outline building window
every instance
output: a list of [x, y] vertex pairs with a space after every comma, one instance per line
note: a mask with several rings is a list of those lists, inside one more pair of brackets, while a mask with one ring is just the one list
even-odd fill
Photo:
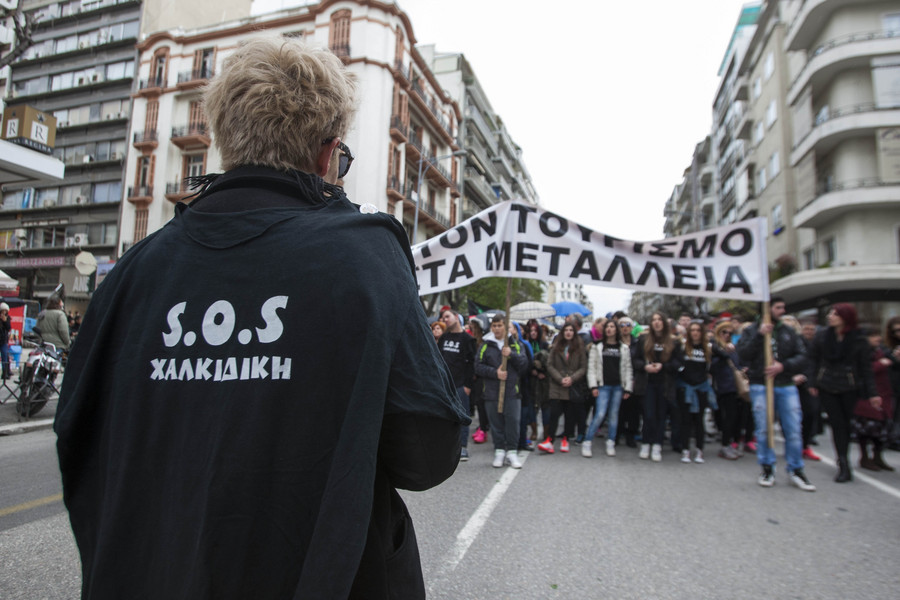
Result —
[[133, 242], [136, 243], [145, 238], [147, 234], [148, 220], [148, 216], [149, 210], [146, 208], [139, 208], [135, 210], [135, 221]]
[[329, 47], [333, 53], [340, 57], [350, 57], [350, 36], [351, 10], [345, 9], [337, 11], [331, 15], [330, 29], [329, 34]]
[[766, 118], [765, 116], [766, 127], [770, 129], [777, 119], [777, 109], [776, 100], [772, 99], [769, 104], [766, 110]]
[[753, 82], [752, 87], [752, 92], [753, 100], [758, 99], [761, 95], [762, 92], [761, 87], [762, 83], [760, 78], [756, 78]]
[[205, 167], [206, 153], [196, 154], [186, 155], [184, 158], [184, 178], [202, 176], [205, 172]]
[[834, 266], [836, 259], [836, 243], [835, 238], [832, 237], [822, 243], [822, 250], [824, 262], [824, 266]]
[[764, 64], [763, 74], [765, 81], [768, 81], [774, 73], [774, 53], [770, 51], [766, 57]]
[[816, 267], [815, 258], [815, 248], [811, 247], [803, 251], [803, 264], [805, 270], [811, 270]]
[[771, 156], [768, 163], [769, 178], [773, 180], [780, 172], [780, 160], [779, 153], [776, 149]]
[[900, 34], [900, 13], [890, 13], [882, 16], [882, 26], [885, 33], [895, 35]]
[[208, 79], [214, 74], [215, 58], [215, 48], [207, 48], [198, 50], [194, 53], [193, 66], [193, 79]]
[[157, 125], [159, 106], [158, 100], [152, 100], [147, 102], [146, 106], [145, 125], [145, 134], [156, 131]]
[[766, 167], [761, 167], [757, 172], [755, 186], [757, 194], [762, 192], [765, 188], [767, 184], [766, 171]]
[[98, 183], [94, 186], [92, 198], [92, 203], [114, 203], [120, 201], [122, 194], [122, 185], [120, 181], [116, 181], [112, 182]]
[[771, 218], [773, 235], [778, 235], [782, 230], [784, 226], [783, 219], [782, 209], [782, 205], [780, 203], [773, 206], [771, 213]]

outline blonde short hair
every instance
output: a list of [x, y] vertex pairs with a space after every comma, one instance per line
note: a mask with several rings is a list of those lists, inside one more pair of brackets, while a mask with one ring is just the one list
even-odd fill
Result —
[[297, 40], [271, 35], [252, 38], [241, 44], [235, 52], [225, 60], [223, 68], [211, 81], [204, 92], [204, 106], [225, 170], [244, 165], [268, 166], [281, 170], [297, 169], [314, 173], [316, 160], [324, 141], [346, 135], [356, 109], [357, 79], [334, 54], [324, 48], [311, 46]]

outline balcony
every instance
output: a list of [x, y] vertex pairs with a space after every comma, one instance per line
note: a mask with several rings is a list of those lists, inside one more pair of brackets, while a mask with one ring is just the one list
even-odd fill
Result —
[[187, 197], [194, 194], [196, 192], [189, 189], [189, 188], [183, 179], [179, 181], [166, 184], [166, 189], [165, 198], [174, 204], [181, 202]]
[[395, 69], [396, 73], [404, 82], [409, 83], [412, 78], [412, 66], [403, 64], [402, 60], [395, 60]]
[[801, 310], [843, 301], [855, 302], [869, 300], [885, 302], [900, 300], [900, 265], [893, 264], [839, 266], [801, 271], [772, 282], [771, 294], [782, 297], [793, 310]]
[[351, 49], [349, 44], [336, 44], [330, 47], [330, 49], [336, 56], [342, 59], [349, 59], [351, 55]]
[[798, 210], [794, 217], [793, 222], [795, 228], [804, 227], [819, 228], [838, 219], [847, 214], [867, 210], [880, 210], [895, 209], [900, 192], [900, 184], [884, 182], [874, 178], [868, 178], [832, 183], [820, 182], [816, 197]]
[[470, 193], [478, 199], [473, 198], [475, 204], [482, 206], [489, 206], [497, 202], [497, 196], [494, 190], [481, 174], [467, 166], [465, 182], [466, 197], [471, 198]]
[[832, 39], [811, 50], [808, 54], [807, 61], [790, 86], [787, 98], [792, 105], [808, 86], [814, 90], [822, 88], [840, 72], [856, 69], [864, 70], [867, 74], [872, 70], [872, 57], [896, 54], [900, 34], [883, 31], [875, 31], [848, 35]]
[[809, 48], [823, 29], [831, 15], [839, 9], [856, 3], [856, 0], [805, 0], [802, 5], [794, 20], [790, 25], [785, 40], [785, 49], [792, 51], [796, 51]]
[[[451, 227], [451, 222], [450, 217], [437, 210], [434, 205], [427, 202], [421, 202], [419, 205], [419, 224], [420, 228], [425, 227], [434, 230], [433, 235], [437, 235]], [[412, 221], [415, 219], [416, 203], [409, 195], [415, 190], [410, 190], [403, 204], [403, 210], [407, 217]]]
[[208, 131], [208, 126], [204, 123], [196, 123], [185, 126], [171, 128], [171, 142], [182, 150], [201, 148], [208, 148], [211, 144], [211, 140]]
[[[498, 150], [496, 141], [494, 137], [494, 133], [481, 113], [475, 106], [470, 106], [467, 111], [469, 122], [475, 126], [481, 133], [480, 137], [491, 152], [491, 154], [496, 154]], [[473, 132], [470, 130], [466, 132], [471, 135]]]
[[133, 136], [133, 146], [137, 149], [144, 153], [148, 153], [158, 147], [158, 134], [156, 130], [150, 130], [148, 131], [136, 132]]
[[868, 137], [877, 135], [877, 131], [882, 128], [893, 128], [900, 124], [900, 108], [880, 109], [873, 104], [867, 103], [832, 110], [829, 114], [818, 118], [814, 126], [806, 136], [795, 143], [791, 153], [791, 164], [795, 165], [812, 150], [821, 155], [829, 152], [843, 141], [852, 138]]
[[154, 77], [154, 78], [138, 80], [138, 90], [135, 95], [138, 96], [157, 96], [162, 94], [163, 89], [166, 85], [166, 80], [162, 77]]
[[135, 186], [128, 188], [128, 193], [127, 200], [139, 207], [144, 207], [150, 204], [153, 199], [153, 186]]
[[754, 198], [749, 198], [743, 202], [738, 209], [737, 214], [737, 220], [745, 220], [757, 216], [759, 211], [758, 200]]
[[391, 118], [390, 134], [393, 140], [399, 143], [405, 143], [408, 139], [408, 127], [402, 120], [400, 116], [395, 114]]
[[181, 72], [178, 74], [176, 87], [180, 90], [186, 90], [195, 89], [203, 86], [214, 74], [213, 70], [208, 68], [202, 68]]
[[405, 183], [398, 176], [390, 176], [388, 179], [387, 193], [389, 200], [393, 200], [395, 201], [404, 199], [406, 195], [405, 191], [406, 187]]
[[445, 115], [443, 115], [435, 100], [428, 95], [421, 86], [419, 78], [412, 82], [412, 89], [416, 93], [410, 96], [413, 100], [420, 108], [425, 110], [433, 124], [447, 134], [447, 139], [448, 143], [452, 143], [454, 138], [454, 134]]

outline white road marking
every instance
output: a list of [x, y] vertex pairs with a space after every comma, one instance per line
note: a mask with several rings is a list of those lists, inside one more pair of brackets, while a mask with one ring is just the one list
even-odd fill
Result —
[[[860, 472], [858, 469], [853, 469], [853, 478], [870, 485], [878, 489], [899, 499], [900, 499], [900, 490], [875, 479], [872, 477]], [[823, 463], [836, 468], [837, 466], [834, 460], [824, 455], [820, 455]]]
[[[488, 520], [491, 514], [507, 491], [520, 470], [507, 467], [504, 473], [472, 515], [462, 530], [458, 533], [454, 546], [447, 554], [439, 570], [431, 579], [432, 583], [429, 587], [429, 594], [435, 589], [439, 588], [442, 582], [450, 576], [463, 559], [469, 548], [475, 540]], [[529, 454], [519, 455], [524, 466]]]

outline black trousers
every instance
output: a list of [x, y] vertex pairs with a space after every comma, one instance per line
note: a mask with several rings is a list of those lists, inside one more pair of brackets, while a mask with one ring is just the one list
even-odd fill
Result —
[[624, 435], [626, 439], [634, 439], [640, 432], [641, 408], [642, 397], [632, 394], [627, 398], [623, 398], [620, 408], [617, 432], [619, 436]]
[[[680, 426], [680, 444], [682, 450], [689, 450], [691, 434], [693, 433], [696, 441], [696, 448], [701, 451], [704, 449], [705, 435], [705, 429], [703, 423], [705, 410], [708, 405], [707, 396], [706, 392], [697, 392], [699, 405], [699, 413], [690, 413], [690, 405], [685, 403], [683, 390], [679, 390], [677, 395]], [[675, 442], [673, 438], [673, 447]]]
[[574, 439], [576, 424], [580, 415], [584, 419], [582, 402], [576, 401], [553, 400], [551, 406], [551, 418], [548, 431], [551, 437], [555, 438], [558, 431], [559, 418], [562, 414], [564, 421], [563, 436], [570, 440]]
[[719, 406], [721, 438], [722, 442], [722, 446], [727, 446], [736, 441], [739, 433], [738, 421], [740, 413], [740, 404], [744, 401], [734, 392], [726, 392], [728, 393], [717, 394], [717, 401]]
[[820, 398], [811, 395], [805, 385], [798, 388], [801, 405], [802, 415], [802, 431], [803, 447], [806, 448], [810, 446], [813, 439], [819, 432], [819, 423], [821, 411], [821, 405]]
[[847, 460], [850, 437], [851, 421], [858, 394], [854, 391], [845, 392], [836, 394], [820, 390], [820, 398], [823, 406], [828, 415], [833, 437], [834, 448], [839, 459]]

